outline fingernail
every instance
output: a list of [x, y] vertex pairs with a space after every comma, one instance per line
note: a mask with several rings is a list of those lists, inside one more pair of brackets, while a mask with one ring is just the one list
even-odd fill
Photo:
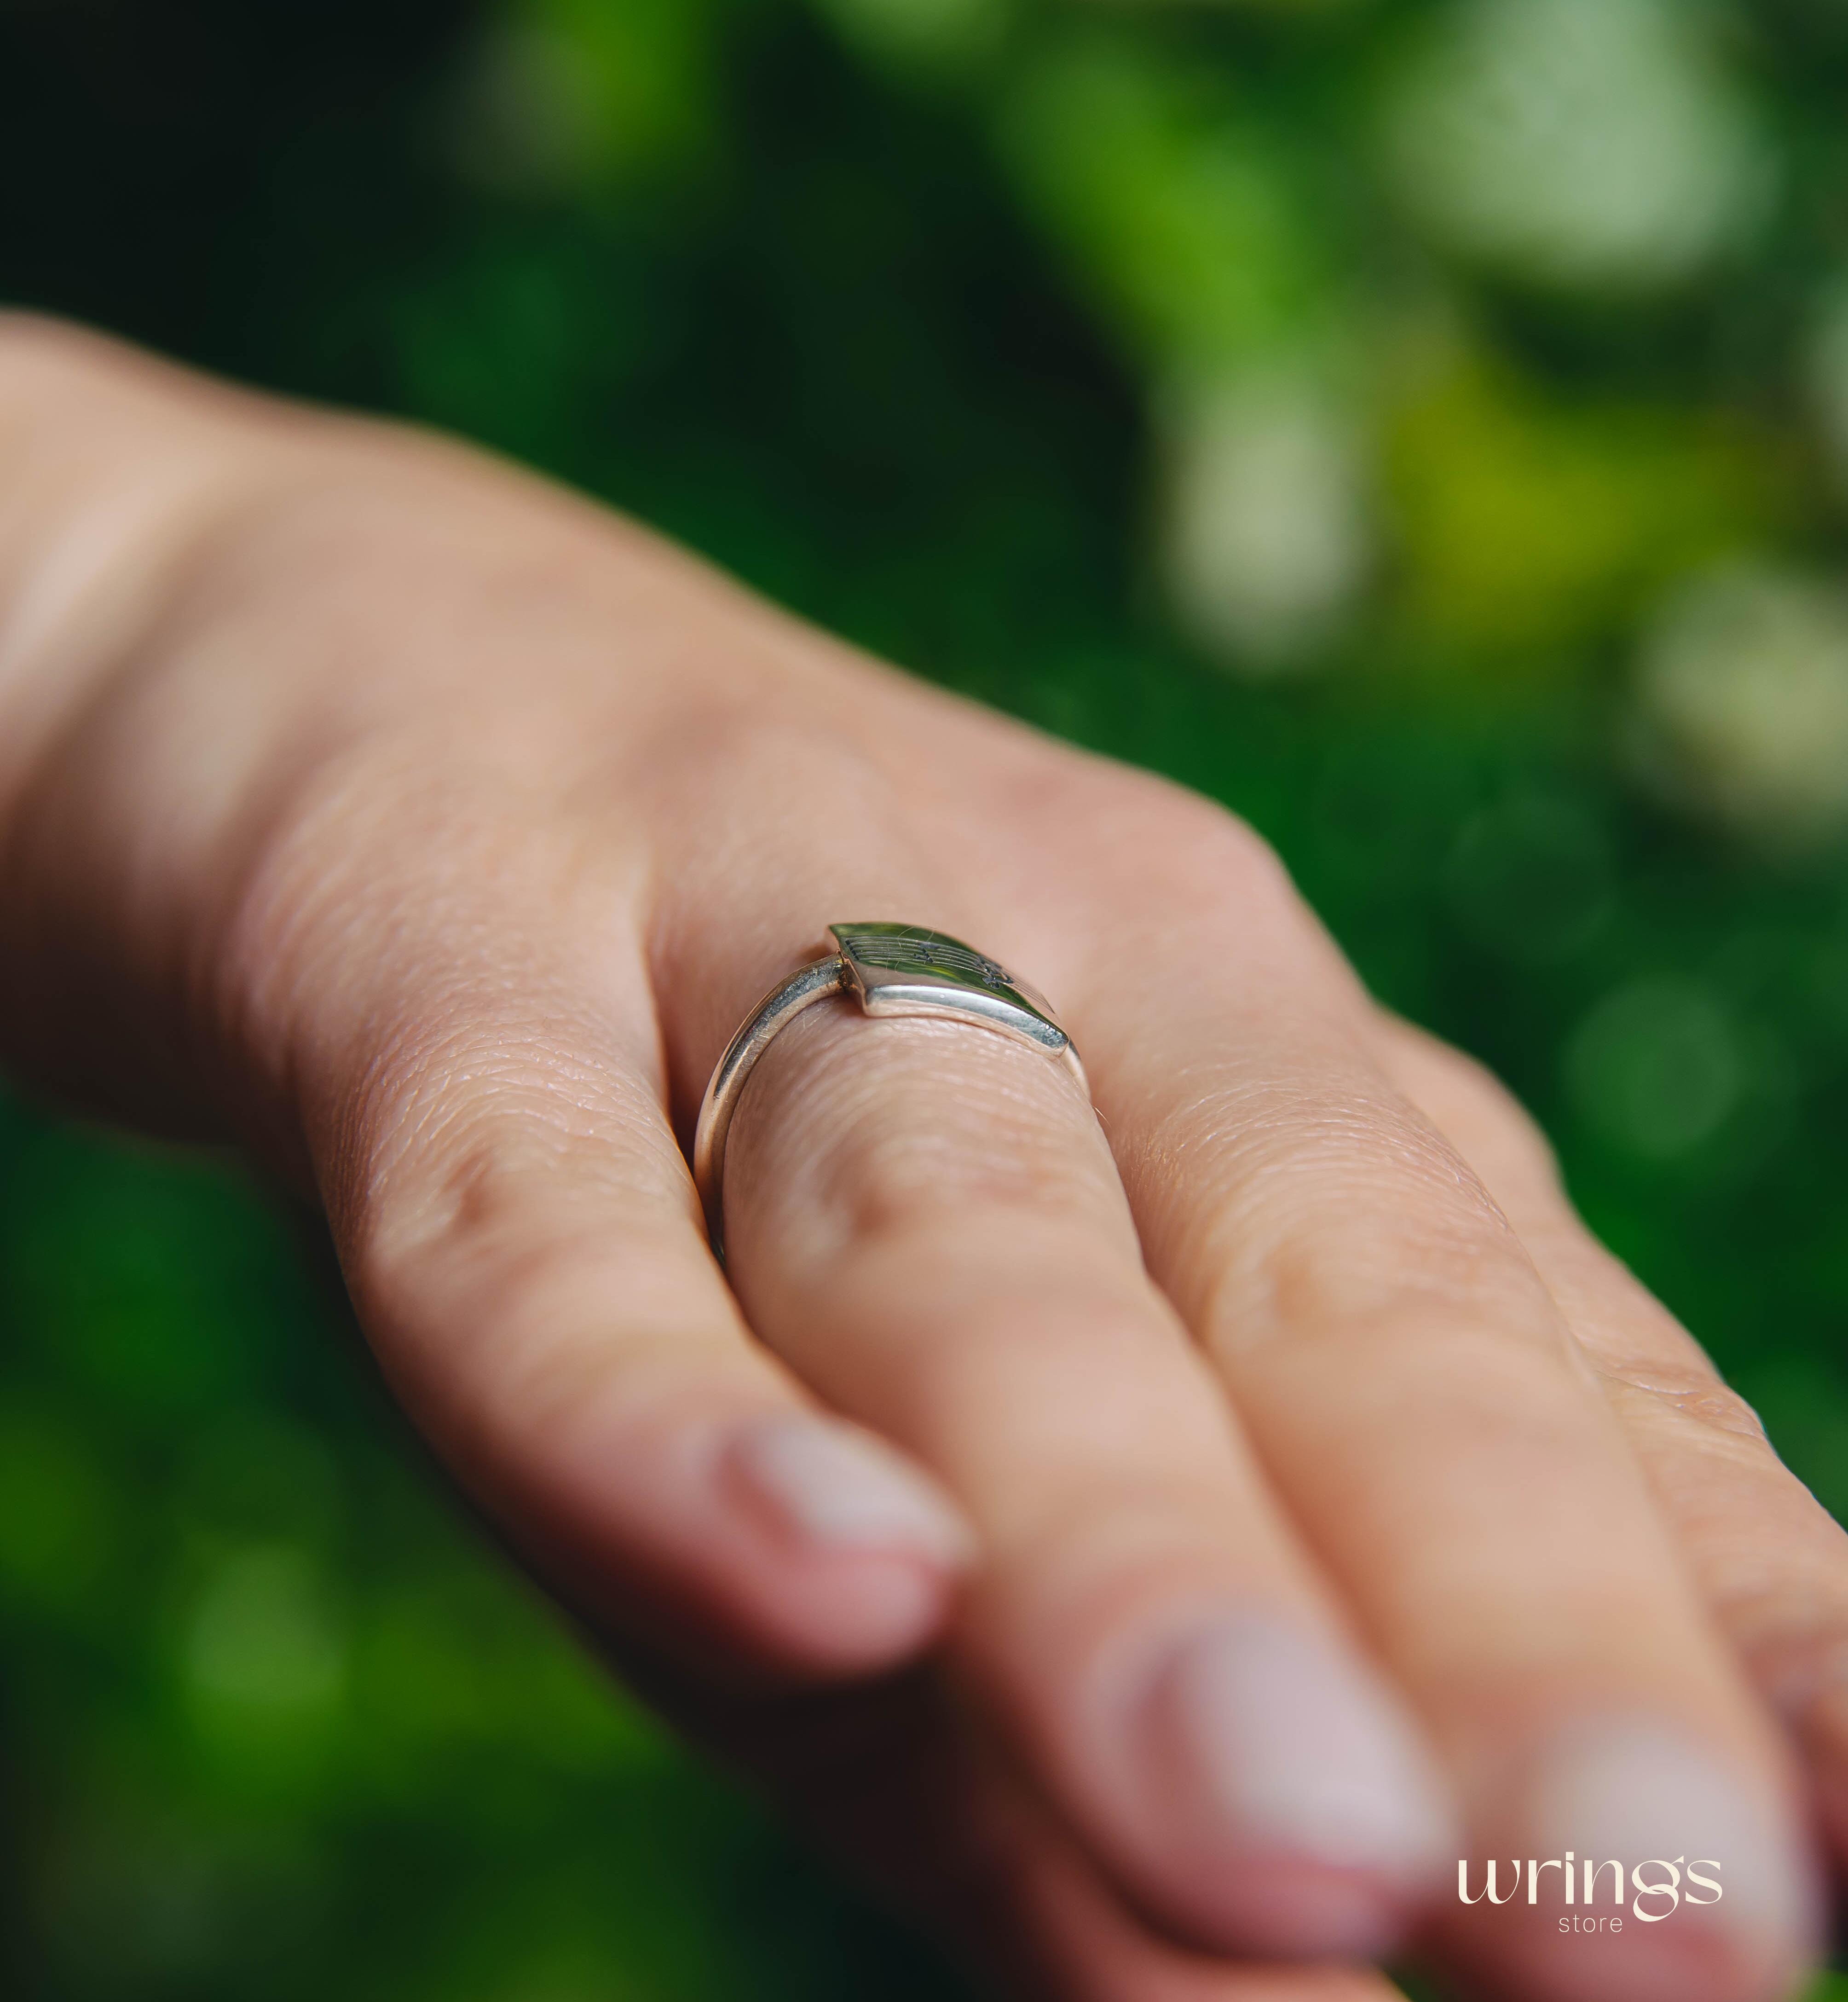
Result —
[[[1848, 1684], [1838, 1683], [1817, 1691], [1794, 1723], [1805, 1766], [1810, 1773], [1819, 1817], [1839, 1870], [1848, 1865]], [[1838, 1924], [1848, 1926], [1848, 1913], [1838, 1918]]]
[[[1813, 1866], [1794, 1828], [1776, 1805], [1682, 1732], [1651, 1719], [1581, 1727], [1553, 1749], [1526, 1801], [1527, 1846], [1536, 1856], [1562, 1857], [1569, 1849], [1582, 1864], [1621, 1859], [1626, 1875], [1626, 1928], [1669, 1950], [1693, 1924], [1732, 1945], [1739, 1992], [1758, 1992], [1757, 1984], [1780, 1969], [1792, 1972], [1814, 1951], [1818, 1938], [1819, 1901]], [[1658, 1916], [1630, 1926], [1638, 1866], [1650, 1882], [1677, 1881], [1675, 1894], [1642, 1898], [1642, 1907]], [[1687, 1877], [1691, 1868], [1719, 1887], [1717, 1897]]]
[[973, 1533], [961, 1512], [927, 1477], [871, 1434], [839, 1422], [797, 1414], [758, 1421], [734, 1442], [729, 1459], [736, 1474], [787, 1533], [831, 1550], [911, 1555], [945, 1568], [964, 1568], [972, 1559], [976, 1545]]
[[[1193, 1821], [1196, 1841], [1229, 1853], [1249, 1882], [1254, 1861], [1269, 1864], [1278, 1950], [1305, 1951], [1285, 1936], [1320, 1927], [1323, 1951], [1368, 1951], [1372, 1935], [1396, 1927], [1398, 1903], [1433, 1881], [1449, 1843], [1450, 1819], [1442, 1792], [1410, 1723], [1364, 1669], [1313, 1633], [1260, 1616], [1224, 1619], [1184, 1638], [1155, 1674], [1148, 1713], [1174, 1802]], [[1300, 1925], [1281, 1908], [1294, 1905]]]
[[[1848, 1868], [1848, 1643], [1828, 1635], [1789, 1647], [1781, 1660], [1762, 1657], [1754, 1667], [1796, 1742], [1809, 1784], [1818, 1823], [1839, 1875]], [[1848, 1946], [1848, 1911], [1838, 1904], [1835, 1916], [1838, 1958]]]

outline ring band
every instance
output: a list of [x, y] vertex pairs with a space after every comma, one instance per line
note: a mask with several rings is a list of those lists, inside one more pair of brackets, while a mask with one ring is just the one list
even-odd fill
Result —
[[800, 969], [772, 990], [739, 1027], [713, 1072], [700, 1109], [693, 1146], [693, 1170], [714, 1251], [723, 1259], [723, 1182], [727, 1139], [737, 1107], [755, 1065], [778, 1034], [807, 1008], [836, 996], [853, 995], [867, 1016], [926, 1015], [957, 1020], [1006, 1034], [1064, 1064], [1090, 1102], [1089, 1083], [1075, 1047], [1044, 997], [995, 962], [946, 934], [911, 925], [880, 922], [832, 924], [828, 931], [835, 951]]

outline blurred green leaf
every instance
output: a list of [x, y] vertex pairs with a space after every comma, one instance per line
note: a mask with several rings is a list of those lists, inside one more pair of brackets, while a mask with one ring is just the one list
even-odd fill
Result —
[[469, 176], [491, 187], [598, 192], [608, 187], [654, 182], [699, 162], [719, 140], [716, 68], [720, 0], [504, 0], [488, 18], [461, 72], [449, 112], [454, 156]]
[[1128, 38], [1081, 35], [1040, 53], [1017, 83], [1003, 115], [1004, 151], [1027, 197], [1079, 279], [1140, 362], [1170, 374], [1295, 346], [1325, 332], [1334, 307], [1332, 273], [1288, 152], [1219, 72], [1165, 62]]

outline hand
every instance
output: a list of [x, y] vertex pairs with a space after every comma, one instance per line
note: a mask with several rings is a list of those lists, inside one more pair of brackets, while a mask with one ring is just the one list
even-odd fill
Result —
[[[0, 337], [0, 826], [4, 1051], [23, 1073], [113, 1115], [179, 1133], [228, 1135], [319, 1195], [382, 1369], [459, 1477], [625, 1673], [1016, 1990], [1116, 2002], [1372, 2002], [1378, 1977], [1233, 1964], [1376, 1956], [1411, 1936], [1498, 1997], [1744, 2002], [1782, 1993], [1815, 1943], [1804, 1794], [1843, 1788], [1848, 1550], [1686, 1334], [1585, 1236], [1521, 1113], [1468, 1062], [1380, 1015], [1253, 834], [1199, 798], [1062, 747], [880, 669], [590, 506], [434, 441], [237, 398], [71, 333], [19, 323]], [[730, 1286], [710, 1256], [682, 1152], [707, 1075], [735, 1024], [836, 918], [901, 917], [968, 938], [1048, 992], [1083, 1049], [1102, 1125], [1057, 1066], [981, 1031], [814, 1010], [764, 1059], [733, 1128], [725, 1198]], [[1557, 1876], [1534, 1905], [1458, 1902], [1456, 1860], [1564, 1858], [1718, 1860], [1724, 1899], [1595, 1940], [1558, 1932]]]

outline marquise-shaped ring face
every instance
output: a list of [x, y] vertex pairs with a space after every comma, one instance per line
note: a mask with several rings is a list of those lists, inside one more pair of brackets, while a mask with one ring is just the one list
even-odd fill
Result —
[[854, 991], [868, 1015], [940, 1014], [971, 1020], [1009, 1031], [1056, 1055], [1069, 1048], [1069, 1039], [1044, 997], [995, 962], [954, 937], [919, 926], [888, 923], [839, 923], [829, 926], [829, 934], [846, 966]]

